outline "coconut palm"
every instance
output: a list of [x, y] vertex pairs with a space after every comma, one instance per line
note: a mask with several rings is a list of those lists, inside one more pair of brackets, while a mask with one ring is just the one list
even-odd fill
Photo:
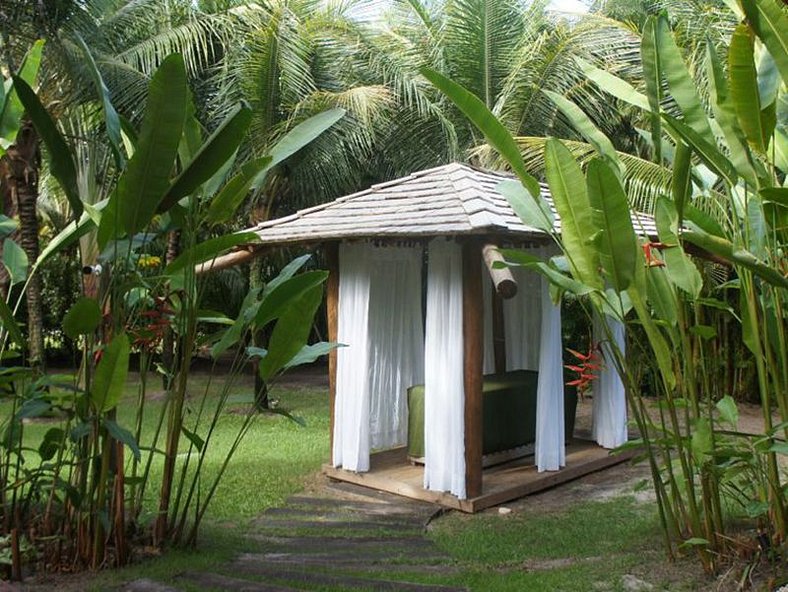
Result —
[[[144, 100], [149, 76], [163, 57], [175, 51], [182, 53], [192, 76], [197, 77], [216, 59], [229, 30], [229, 21], [223, 14], [201, 14], [189, 0], [162, 1], [156, 0], [60, 0], [53, 2], [29, 2], [25, 0], [8, 0], [0, 8], [0, 70], [9, 74], [17, 71], [27, 50], [36, 39], [45, 39], [38, 93], [64, 128], [85, 130], [84, 134], [70, 134], [76, 152], [95, 152], [101, 148], [82, 149], [97, 138], [90, 130], [99, 121], [95, 118], [97, 90], [87, 51], [96, 62], [116, 107], [131, 120], [135, 119]], [[14, 144], [10, 145], [2, 163], [1, 183], [6, 214], [20, 214], [20, 242], [32, 262], [38, 257], [38, 220], [36, 208], [40, 170], [39, 139], [33, 126], [23, 122]], [[38, 363], [43, 359], [43, 345], [38, 277], [31, 277], [26, 290], [31, 362]], [[90, 203], [96, 201], [101, 192], [91, 190], [81, 182], [80, 200]], [[86, 158], [79, 162], [87, 173], [92, 165]], [[48, 195], [50, 203], [56, 202], [58, 189]]]
[[[622, 74], [632, 68], [633, 56], [637, 55], [638, 38], [629, 26], [614, 20], [594, 15], [569, 19], [546, 10], [547, 1], [489, 0], [447, 0], [435, 3], [401, 0], [395, 3], [386, 17], [372, 25], [368, 51], [372, 65], [380, 76], [398, 92], [398, 98], [412, 109], [413, 116], [401, 119], [386, 139], [387, 166], [397, 174], [457, 157], [468, 158], [468, 150], [482, 141], [471, 126], [420, 77], [419, 68], [429, 66], [461, 84], [480, 98], [515, 135], [577, 137], [542, 91], [546, 89], [571, 97], [594, 113], [594, 121], [619, 140], [622, 148], [633, 142], [636, 134], [620, 115], [617, 106], [587, 82], [575, 59], [580, 57], [601, 67], [610, 67]], [[402, 141], [403, 136], [417, 137], [432, 148], [423, 152], [411, 149], [412, 143]], [[427, 139], [413, 132], [414, 126], [422, 126]], [[400, 158], [406, 150], [410, 158]]]

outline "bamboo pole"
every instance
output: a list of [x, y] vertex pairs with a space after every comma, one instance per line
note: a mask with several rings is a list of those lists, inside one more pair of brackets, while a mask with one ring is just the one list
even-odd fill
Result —
[[504, 259], [496, 245], [492, 244], [485, 244], [482, 249], [482, 253], [484, 261], [494, 285], [497, 293], [504, 299], [509, 299], [513, 297], [517, 294], [518, 287], [509, 267], [495, 267], [494, 263], [504, 263]]

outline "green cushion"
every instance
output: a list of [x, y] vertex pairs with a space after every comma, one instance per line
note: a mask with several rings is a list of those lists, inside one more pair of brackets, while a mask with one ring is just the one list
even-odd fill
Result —
[[[519, 370], [500, 374], [486, 375], [483, 380], [483, 454], [489, 454], [529, 444], [535, 442], [536, 424], [536, 398], [538, 373], [534, 371]], [[419, 459], [424, 456], [424, 385], [415, 385], [408, 389], [408, 455]], [[565, 425], [567, 438], [571, 437], [573, 431], [576, 406], [576, 392], [574, 387], [565, 387]]]

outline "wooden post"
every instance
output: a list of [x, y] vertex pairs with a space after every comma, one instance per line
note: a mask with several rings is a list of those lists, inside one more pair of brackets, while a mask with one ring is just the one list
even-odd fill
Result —
[[[327, 318], [328, 338], [329, 342], [337, 342], [338, 336], [339, 276], [339, 243], [328, 243], [324, 246], [329, 274], [327, 281], [327, 303], [326, 310]], [[330, 423], [330, 461], [333, 466], [333, 449], [336, 393], [337, 349], [332, 349], [328, 356], [329, 368], [329, 401]]]
[[474, 498], [482, 494], [482, 452], [483, 424], [482, 397], [483, 349], [483, 328], [484, 314], [482, 286], [482, 257], [480, 243], [473, 241], [463, 244], [463, 319], [465, 407], [464, 411], [465, 433], [466, 492], [468, 498]]
[[509, 268], [505, 267], [498, 268], [493, 265], [496, 263], [504, 263], [504, 259], [496, 245], [492, 244], [485, 244], [482, 250], [484, 261], [497, 292], [503, 299], [510, 299], [516, 295], [518, 288], [517, 284]]
[[503, 305], [503, 300], [493, 287], [492, 292], [492, 335], [495, 373], [500, 374], [506, 372], [506, 350], [505, 329]]

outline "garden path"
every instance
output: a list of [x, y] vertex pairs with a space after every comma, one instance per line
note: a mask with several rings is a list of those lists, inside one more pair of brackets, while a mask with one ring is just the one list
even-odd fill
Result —
[[177, 592], [190, 589], [254, 592], [289, 592], [301, 590], [324, 590], [328, 591], [361, 590], [414, 592], [461, 592], [467, 588], [414, 582], [410, 579], [429, 580], [431, 575], [446, 574], [457, 570], [452, 558], [425, 536], [426, 526], [442, 511], [438, 506], [410, 500], [344, 483], [328, 483], [314, 494], [293, 496], [282, 506], [269, 509], [255, 521], [247, 536], [254, 551], [242, 553], [228, 564], [213, 572], [184, 572], [167, 585], [146, 578], [124, 584], [121, 592]]

